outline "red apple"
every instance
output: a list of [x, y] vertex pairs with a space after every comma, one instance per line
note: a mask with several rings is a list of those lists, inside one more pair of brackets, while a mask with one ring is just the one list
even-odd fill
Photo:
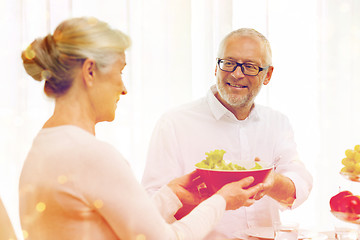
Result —
[[342, 212], [353, 213], [360, 214], [360, 199], [357, 197], [353, 195], [346, 195], [341, 201], [340, 205], [340, 209], [338, 209]]
[[353, 196], [353, 194], [349, 191], [342, 191], [335, 195], [330, 199], [330, 204], [331, 210], [336, 211], [341, 211], [340, 208], [344, 209], [343, 208], [342, 206], [343, 198], [346, 196]]
[[351, 200], [350, 198], [349, 201], [350, 199], [350, 204], [352, 212], [356, 214], [360, 214], [360, 199], [356, 196], [352, 196]]
[[[354, 207], [354, 211], [356, 214], [360, 214], [360, 204], [356, 204], [358, 205]], [[358, 199], [360, 203], [360, 195], [356, 195], [356, 196]]]

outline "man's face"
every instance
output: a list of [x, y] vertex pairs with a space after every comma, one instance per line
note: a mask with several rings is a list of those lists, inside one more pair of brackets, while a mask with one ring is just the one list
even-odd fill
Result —
[[[255, 98], [259, 92], [263, 84], [265, 85], [269, 83], [273, 68], [271, 67], [267, 70], [263, 70], [256, 76], [248, 76], [243, 74], [240, 67], [237, 67], [234, 72], [226, 72], [221, 70], [217, 64], [215, 71], [217, 82], [217, 88], [219, 93], [217, 97], [222, 104], [229, 109], [230, 108], [252, 107]], [[260, 40], [256, 38], [244, 36], [236, 36], [227, 40], [227, 41], [221, 54], [220, 52], [219, 58], [235, 61], [239, 63], [251, 63], [263, 67], [267, 67], [264, 62], [265, 56], [264, 48]]]

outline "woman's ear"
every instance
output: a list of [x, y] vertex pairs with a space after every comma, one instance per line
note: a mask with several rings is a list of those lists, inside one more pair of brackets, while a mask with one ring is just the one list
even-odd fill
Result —
[[82, 67], [82, 76], [85, 86], [90, 87], [94, 84], [95, 76], [95, 71], [96, 67], [95, 62], [93, 59], [86, 59], [83, 64]]

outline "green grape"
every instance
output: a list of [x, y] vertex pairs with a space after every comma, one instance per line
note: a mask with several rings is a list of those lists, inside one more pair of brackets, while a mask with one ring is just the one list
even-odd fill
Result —
[[343, 166], [345, 166], [347, 171], [349, 172], [353, 172], [355, 168], [355, 163], [350, 161], [345, 165]]
[[359, 162], [355, 164], [354, 167], [354, 171], [352, 171], [356, 174], [360, 174], [360, 162]]
[[360, 153], [360, 145], [355, 145], [354, 150]]
[[354, 158], [355, 162], [359, 163], [360, 161], [360, 153], [359, 152], [355, 152]]
[[350, 159], [353, 159], [354, 157], [355, 151], [351, 149], [347, 149], [345, 152], [346, 157]]
[[341, 161], [344, 166], [349, 167], [353, 166], [355, 163], [356, 162], [352, 159], [348, 158], [343, 158], [342, 161]]

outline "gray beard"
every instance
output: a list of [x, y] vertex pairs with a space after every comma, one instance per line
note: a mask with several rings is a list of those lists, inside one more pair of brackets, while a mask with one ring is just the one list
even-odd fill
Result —
[[217, 89], [221, 98], [226, 101], [226, 103], [235, 108], [244, 107], [248, 105], [248, 104], [252, 104], [252, 100], [254, 99], [256, 95], [252, 92], [242, 97], [229, 95], [224, 88], [221, 87]]

